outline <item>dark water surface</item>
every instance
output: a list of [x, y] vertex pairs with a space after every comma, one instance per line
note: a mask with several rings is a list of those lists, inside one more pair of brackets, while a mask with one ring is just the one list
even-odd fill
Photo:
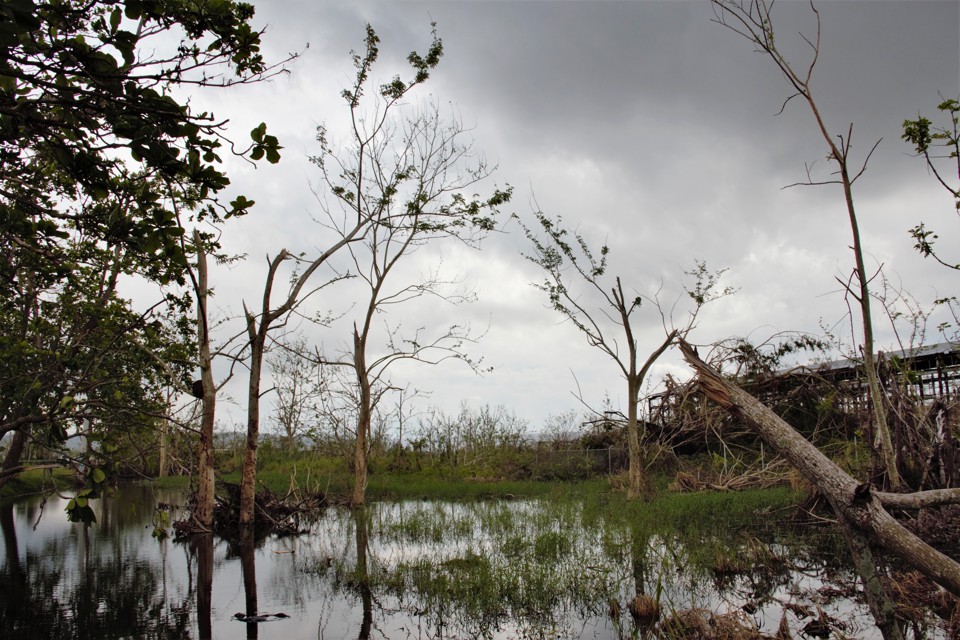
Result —
[[[88, 528], [67, 522], [61, 497], [33, 498], [0, 507], [4, 552], [0, 567], [0, 638], [266, 638], [628, 638], [639, 632], [625, 606], [638, 592], [658, 597], [665, 615], [694, 608], [723, 613], [773, 633], [785, 614], [795, 636], [820, 608], [851, 638], [878, 638], [862, 605], [846, 595], [853, 580], [849, 568], [833, 561], [823, 541], [746, 536], [650, 533], [608, 522], [576, 501], [397, 502], [372, 504], [365, 510], [328, 509], [306, 535], [252, 542], [200, 537], [185, 543], [151, 537], [156, 503], [183, 504], [183, 493], [130, 485], [95, 504], [97, 524]], [[257, 622], [240, 621], [236, 615], [261, 614]], [[931, 626], [928, 637], [943, 637]]]

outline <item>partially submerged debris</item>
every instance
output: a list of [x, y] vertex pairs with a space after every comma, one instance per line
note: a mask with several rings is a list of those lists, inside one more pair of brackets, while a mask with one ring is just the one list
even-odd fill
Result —
[[905, 573], [895, 573], [891, 578], [885, 578], [885, 586], [891, 594], [896, 604], [897, 615], [899, 619], [916, 624], [922, 624], [928, 620], [931, 612], [941, 619], [948, 621], [954, 634], [950, 637], [958, 637], [957, 633], [960, 632], [960, 599], [934, 583], [917, 571], [910, 571]]
[[[327, 505], [326, 495], [320, 492], [293, 499], [289, 496], [278, 497], [265, 487], [255, 494], [254, 509], [254, 526], [259, 534], [294, 535], [304, 532], [301, 526], [301, 519], [313, 514]], [[222, 483], [225, 496], [218, 496], [214, 512], [214, 528], [219, 533], [229, 533], [239, 528], [241, 485], [230, 483]]]
[[960, 505], [948, 505], [943, 507], [923, 509], [917, 512], [915, 516], [904, 520], [904, 525], [923, 540], [935, 548], [949, 555], [956, 557], [960, 554]]
[[776, 637], [760, 632], [753, 621], [741, 611], [721, 614], [698, 608], [675, 611], [660, 623], [660, 628], [668, 637], [680, 640], [768, 640]]
[[654, 597], [648, 595], [642, 594], [633, 598], [628, 605], [628, 610], [635, 624], [641, 628], [647, 628], [651, 626], [659, 620], [661, 613], [660, 605]]
[[[299, 492], [282, 497], [276, 495], [268, 489], [262, 488], [256, 494], [254, 507], [255, 517], [254, 526], [258, 537], [271, 534], [280, 536], [295, 535], [305, 532], [301, 522], [309, 518], [328, 505], [327, 495], [322, 492], [308, 493]], [[240, 527], [239, 517], [240, 509], [240, 484], [220, 483], [221, 490], [216, 497], [216, 504], [214, 510], [214, 532], [226, 537], [233, 537]], [[177, 537], [184, 537], [195, 533], [210, 532], [203, 528], [192, 518], [173, 523]]]
[[245, 614], [241, 612], [236, 612], [233, 617], [236, 620], [248, 623], [257, 623], [289, 618], [289, 615], [281, 612], [273, 614], [269, 613], [259, 613]]

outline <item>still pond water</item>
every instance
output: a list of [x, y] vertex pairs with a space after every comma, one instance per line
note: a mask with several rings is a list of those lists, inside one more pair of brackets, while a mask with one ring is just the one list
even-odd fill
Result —
[[639, 592], [659, 599], [664, 616], [693, 608], [717, 612], [774, 634], [784, 615], [796, 636], [823, 611], [843, 638], [878, 638], [863, 605], [846, 596], [853, 581], [849, 567], [835, 561], [836, 540], [822, 535], [799, 537], [767, 526], [759, 533], [702, 530], [672, 533], [628, 526], [577, 500], [484, 501], [463, 503], [416, 501], [373, 503], [362, 511], [328, 508], [311, 524], [309, 534], [240, 544], [209, 537], [182, 542], [152, 538], [156, 503], [183, 504], [183, 493], [130, 485], [96, 504], [97, 524], [89, 528], [67, 522], [62, 498], [33, 498], [0, 507], [5, 552], [0, 561], [0, 638], [35, 638], [339, 638], [630, 638], [640, 634], [627, 605]]

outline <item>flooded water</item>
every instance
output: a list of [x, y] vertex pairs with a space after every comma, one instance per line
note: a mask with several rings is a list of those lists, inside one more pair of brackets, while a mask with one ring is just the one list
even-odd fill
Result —
[[[576, 501], [489, 501], [462, 503], [416, 501], [371, 504], [365, 510], [328, 509], [305, 535], [256, 542], [200, 537], [184, 543], [153, 538], [154, 504], [183, 502], [183, 494], [134, 485], [96, 503], [97, 524], [89, 528], [67, 522], [62, 498], [31, 499], [0, 507], [5, 552], [0, 563], [0, 637], [5, 638], [384, 638], [646, 638], [642, 615], [635, 620], [628, 604], [640, 593], [659, 604], [661, 621], [697, 609], [726, 615], [726, 619], [774, 633], [784, 618], [795, 636], [815, 620], [827, 620], [842, 638], [878, 638], [863, 605], [848, 597], [853, 580], [850, 570], [834, 557], [832, 539], [781, 534], [768, 527], [761, 533], [707, 531], [669, 532], [644, 530], [614, 521]], [[943, 637], [932, 625], [928, 637]]]

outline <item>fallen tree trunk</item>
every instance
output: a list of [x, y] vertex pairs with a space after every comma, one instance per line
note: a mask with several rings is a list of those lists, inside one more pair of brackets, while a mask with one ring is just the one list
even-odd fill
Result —
[[[960, 563], [933, 548], [904, 527], [885, 510], [881, 500], [868, 483], [859, 483], [771, 410], [745, 391], [728, 381], [700, 359], [688, 343], [681, 339], [678, 343], [685, 359], [697, 373], [699, 385], [707, 397], [743, 420], [769, 446], [773, 447], [825, 496], [838, 516], [851, 528], [913, 566], [923, 574], [955, 595], [960, 596]], [[892, 503], [891, 494], [883, 493], [885, 501]], [[907, 497], [901, 501], [904, 507], [910, 501]]]
[[953, 488], [922, 491], [906, 494], [883, 492], [875, 492], [876, 496], [885, 507], [904, 510], [915, 510], [930, 507], [960, 504], [960, 489]]

